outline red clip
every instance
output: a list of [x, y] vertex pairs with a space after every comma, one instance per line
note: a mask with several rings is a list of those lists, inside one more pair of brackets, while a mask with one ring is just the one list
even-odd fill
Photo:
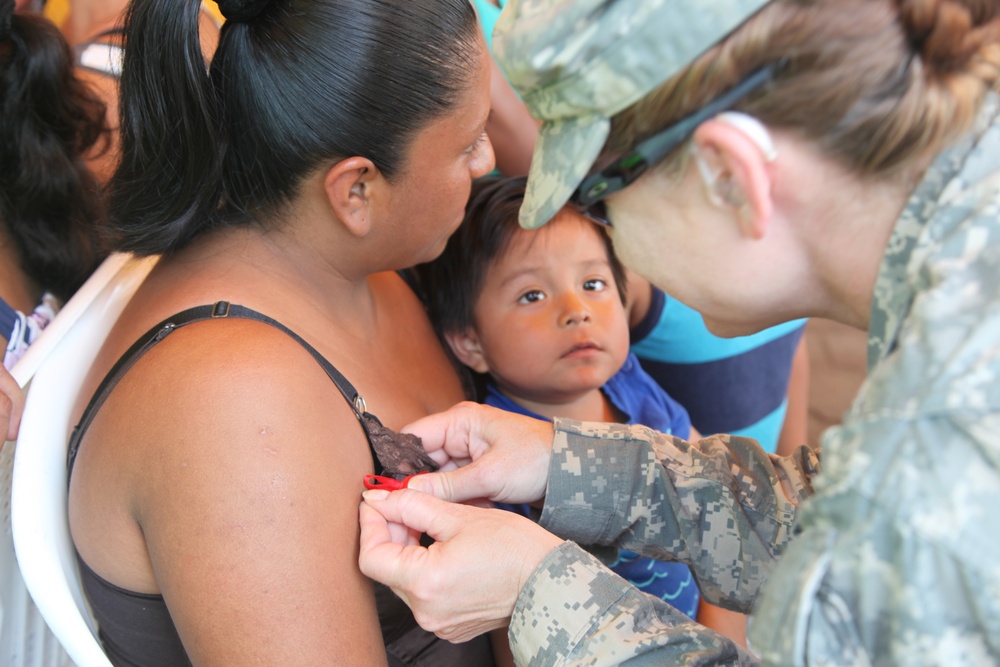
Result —
[[409, 481], [417, 475], [425, 474], [428, 471], [424, 471], [406, 477], [402, 480], [398, 480], [390, 477], [372, 474], [364, 476], [364, 486], [368, 489], [381, 489], [391, 491], [407, 488]]

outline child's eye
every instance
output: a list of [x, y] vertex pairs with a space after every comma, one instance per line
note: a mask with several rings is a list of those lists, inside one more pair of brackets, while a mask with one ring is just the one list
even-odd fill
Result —
[[597, 278], [588, 280], [584, 284], [584, 289], [592, 291], [604, 291], [607, 287], [607, 283], [604, 279]]
[[519, 297], [518, 303], [525, 304], [533, 303], [545, 299], [546, 297], [544, 293], [538, 290], [532, 290]]

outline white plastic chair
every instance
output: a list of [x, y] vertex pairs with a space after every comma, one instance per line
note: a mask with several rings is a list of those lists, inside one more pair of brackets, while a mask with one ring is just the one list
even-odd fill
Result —
[[24, 583], [42, 617], [74, 663], [82, 667], [111, 667], [96, 637], [96, 626], [84, 597], [67, 518], [67, 477], [66, 460], [69, 434], [72, 428], [71, 415], [80, 387], [103, 340], [132, 296], [156, 262], [156, 258], [135, 259], [127, 255], [112, 255], [69, 301], [11, 372], [23, 387], [31, 381], [14, 456], [11, 495], [11, 522], [14, 548]]
[[[72, 661], [44, 620], [29, 594], [16, 559], [11, 531], [11, 505], [13, 464], [16, 441], [7, 441], [0, 450], [0, 497], [3, 501], [2, 533], [0, 537], [0, 665], [22, 667], [72, 667]], [[108, 258], [61, 311], [27, 354], [11, 371], [21, 387], [27, 389], [35, 372], [77, 320], [129, 260], [124, 254]]]

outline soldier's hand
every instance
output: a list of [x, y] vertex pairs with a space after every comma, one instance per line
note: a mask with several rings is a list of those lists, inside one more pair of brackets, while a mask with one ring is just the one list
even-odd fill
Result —
[[401, 429], [419, 436], [428, 452], [442, 467], [442, 472], [421, 475], [410, 480], [409, 487], [432, 494], [442, 499], [456, 502], [484, 498], [497, 502], [522, 503], [539, 501], [545, 494], [554, 431], [551, 423], [478, 404], [466, 402], [457, 405], [448, 411], [428, 416]]
[[[461, 642], [507, 624], [521, 589], [540, 562], [563, 541], [526, 518], [508, 511], [450, 503], [410, 489], [366, 491], [360, 509], [361, 527], [359, 565], [364, 574], [387, 585], [409, 605], [418, 623], [425, 629], [448, 641]], [[428, 547], [420, 546], [414, 536], [425, 532], [436, 540]]]

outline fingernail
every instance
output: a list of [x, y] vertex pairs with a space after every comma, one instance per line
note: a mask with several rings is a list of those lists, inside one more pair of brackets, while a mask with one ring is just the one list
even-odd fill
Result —
[[390, 492], [382, 489], [375, 489], [371, 490], [367, 490], [363, 491], [362, 496], [365, 501], [373, 501], [384, 500], [388, 497]]
[[431, 492], [431, 486], [430, 482], [426, 480], [422, 480], [418, 477], [414, 476], [408, 481], [407, 488], [427, 493]]

